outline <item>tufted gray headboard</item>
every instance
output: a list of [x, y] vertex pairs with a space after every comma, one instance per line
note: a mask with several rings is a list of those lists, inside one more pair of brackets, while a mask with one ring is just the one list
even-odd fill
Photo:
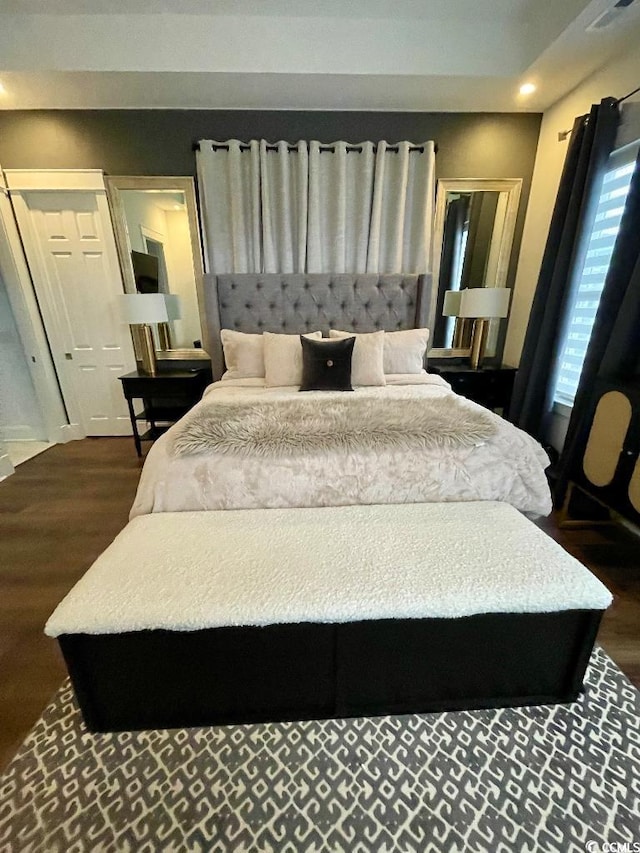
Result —
[[428, 325], [431, 281], [429, 276], [378, 274], [225, 274], [204, 276], [205, 307], [208, 336], [207, 344], [212, 363], [214, 378], [220, 378], [224, 369], [220, 330], [226, 328], [249, 333], [275, 332], [297, 334], [320, 329], [326, 335], [330, 328], [359, 332], [394, 331]]

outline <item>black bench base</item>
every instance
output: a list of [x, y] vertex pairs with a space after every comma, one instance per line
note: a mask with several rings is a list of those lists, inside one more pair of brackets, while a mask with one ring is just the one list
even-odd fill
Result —
[[300, 623], [254, 627], [226, 627], [187, 632], [156, 630], [107, 635], [63, 634], [59, 640], [87, 727], [93, 731], [112, 731], [472, 709], [567, 702], [577, 699], [602, 614], [598, 611], [571, 610], [545, 614], [484, 614], [455, 619], [383, 620], [333, 624]]

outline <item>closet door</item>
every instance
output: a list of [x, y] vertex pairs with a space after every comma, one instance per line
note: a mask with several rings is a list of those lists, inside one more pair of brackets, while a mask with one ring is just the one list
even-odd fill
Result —
[[80, 425], [85, 435], [130, 435], [131, 427], [118, 376], [136, 369], [129, 329], [120, 319], [118, 301], [123, 289], [104, 186], [102, 172], [26, 172], [8, 170], [6, 175], [27, 258], [70, 420]]

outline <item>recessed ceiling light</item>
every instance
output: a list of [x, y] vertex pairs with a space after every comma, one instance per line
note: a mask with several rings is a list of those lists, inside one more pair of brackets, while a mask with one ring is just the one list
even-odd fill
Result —
[[529, 95], [536, 91], [536, 85], [530, 82], [525, 84], [521, 85], [519, 91], [521, 95]]

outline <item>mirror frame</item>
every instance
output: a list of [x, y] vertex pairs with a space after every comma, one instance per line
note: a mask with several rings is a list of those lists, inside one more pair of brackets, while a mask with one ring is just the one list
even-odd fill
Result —
[[163, 190], [183, 192], [185, 196], [190, 234], [201, 336], [204, 349], [188, 348], [176, 348], [168, 350], [156, 350], [157, 357], [163, 359], [195, 359], [210, 360], [207, 350], [206, 325], [203, 321], [205, 309], [203, 282], [204, 269], [194, 178], [186, 176], [105, 176], [105, 181], [111, 214], [120, 266], [126, 293], [136, 293], [134, 273], [130, 253], [130, 244], [121, 190]]
[[[435, 315], [438, 293], [442, 246], [446, 213], [447, 193], [452, 192], [466, 192], [481, 191], [508, 192], [505, 220], [499, 252], [495, 283], [495, 287], [505, 287], [513, 248], [513, 241], [523, 180], [519, 178], [507, 179], [489, 179], [477, 178], [449, 179], [443, 178], [438, 180], [437, 187], [433, 245], [434, 249], [432, 268], [432, 289], [429, 316], [431, 329], [435, 329]], [[469, 356], [471, 349], [433, 348], [428, 351], [428, 358], [452, 358]]]

